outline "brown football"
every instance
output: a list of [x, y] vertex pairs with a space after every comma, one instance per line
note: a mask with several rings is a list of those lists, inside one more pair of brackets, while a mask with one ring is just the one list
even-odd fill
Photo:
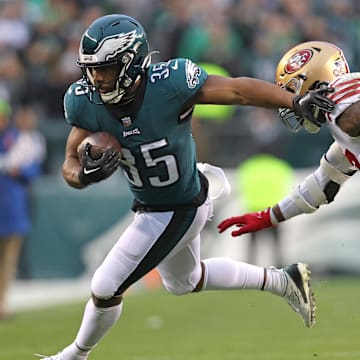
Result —
[[109, 133], [105, 132], [97, 132], [89, 135], [79, 144], [77, 149], [79, 158], [81, 159], [84, 148], [86, 143], [90, 143], [92, 145], [90, 149], [90, 156], [95, 160], [99, 159], [104, 151], [113, 147], [116, 151], [121, 152], [121, 145], [115, 137]]

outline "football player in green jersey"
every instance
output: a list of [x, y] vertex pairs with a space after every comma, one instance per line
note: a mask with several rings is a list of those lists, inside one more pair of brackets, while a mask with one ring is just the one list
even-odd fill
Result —
[[[284, 298], [303, 319], [306, 326], [313, 326], [315, 305], [309, 283], [309, 270], [305, 264], [294, 264], [282, 269], [264, 268], [225, 258], [200, 259], [200, 233], [212, 213], [212, 203], [208, 193], [208, 182], [203, 173], [198, 170], [194, 140], [191, 133], [191, 118], [195, 104], [231, 104], [293, 109], [298, 116], [312, 119], [314, 107], [330, 112], [334, 104], [326, 98], [327, 88], [310, 91], [300, 98], [273, 84], [257, 79], [241, 77], [235, 78], [210, 75], [188, 59], [177, 58], [164, 62], [151, 64], [151, 56], [145, 31], [138, 21], [128, 16], [115, 14], [102, 17], [94, 21], [85, 32], [81, 40], [78, 62], [84, 77], [70, 86], [64, 97], [65, 118], [72, 128], [67, 140], [63, 175], [69, 186], [82, 188], [107, 178], [121, 166], [134, 197], [134, 219], [113, 247], [94, 275], [91, 284], [92, 297], [87, 303], [80, 328], [73, 342], [55, 355], [43, 358], [53, 360], [86, 360], [90, 352], [120, 317], [122, 310], [122, 293], [155, 267], [159, 271], [165, 289], [177, 296], [204, 290], [256, 289], [267, 291]], [[82, 156], [78, 158], [77, 147], [90, 132], [107, 131], [117, 138], [122, 147], [121, 156], [110, 148], [98, 159], [92, 159], [87, 145]]]

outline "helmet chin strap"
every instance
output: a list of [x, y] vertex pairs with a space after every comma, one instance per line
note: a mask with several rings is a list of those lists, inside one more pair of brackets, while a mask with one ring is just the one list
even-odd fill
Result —
[[[114, 90], [110, 91], [106, 93], [100, 93], [100, 96], [103, 102], [107, 104], [115, 104], [120, 102], [124, 97], [127, 93], [127, 91], [122, 88], [120, 88], [119, 83], [117, 80]], [[142, 71], [143, 74], [150, 65], [151, 61], [151, 55], [152, 55], [159, 52], [157, 51], [152, 51], [148, 53], [148, 54], [144, 59], [140, 67]], [[94, 84], [94, 80], [92, 76], [90, 71], [87, 70], [87, 74], [92, 84]], [[139, 74], [133, 82], [129, 88], [130, 88], [141, 78], [141, 74]], [[125, 72], [126, 68], [124, 68]], [[130, 101], [132, 98], [131, 96]]]
[[[106, 93], [100, 95], [104, 103], [113, 104], [115, 104], [121, 102], [121, 100], [125, 100], [122, 102], [125, 104], [129, 102], [134, 98], [136, 90], [132, 92], [131, 91], [129, 92], [123, 89], [119, 89], [119, 82], [117, 82], [114, 90], [110, 92]], [[138, 87], [135, 85], [138, 85], [140, 78], [141, 80], [141, 75], [138, 75], [129, 90], [133, 87]]]
[[123, 89], [120, 89], [119, 87], [119, 83], [117, 80], [116, 84], [115, 89], [109, 92], [105, 93], [101, 93], [100, 96], [102, 100], [104, 103], [113, 104], [120, 102], [120, 101], [124, 96], [126, 93], [127, 92]]

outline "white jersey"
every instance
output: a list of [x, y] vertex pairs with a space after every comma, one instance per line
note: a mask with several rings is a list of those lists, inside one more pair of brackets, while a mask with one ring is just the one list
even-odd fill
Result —
[[326, 113], [327, 123], [333, 137], [338, 144], [349, 161], [357, 170], [360, 169], [360, 137], [352, 137], [347, 134], [336, 124], [336, 120], [348, 107], [357, 102], [360, 101], [360, 72], [356, 73], [352, 73], [343, 75], [332, 81], [329, 85], [330, 86], [335, 88], [335, 92], [330, 94], [328, 97], [336, 103], [334, 110], [330, 113]]

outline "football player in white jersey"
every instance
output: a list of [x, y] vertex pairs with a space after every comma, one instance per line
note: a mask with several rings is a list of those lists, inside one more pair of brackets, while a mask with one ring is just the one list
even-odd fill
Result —
[[334, 141], [321, 159], [319, 167], [288, 195], [273, 206], [258, 212], [244, 214], [223, 220], [218, 226], [220, 233], [233, 226], [237, 227], [231, 232], [232, 236], [255, 232], [267, 228], [272, 227], [281, 222], [304, 213], [312, 213], [320, 207], [333, 201], [343, 183], [360, 169], [360, 73], [350, 73], [348, 64], [341, 49], [330, 43], [318, 41], [312, 41], [299, 44], [287, 52], [279, 62], [276, 73], [276, 81], [278, 85], [297, 94], [302, 94], [310, 89], [327, 85], [335, 90], [327, 96], [335, 102], [334, 110], [330, 113], [317, 112], [315, 121], [311, 122], [307, 119], [298, 117], [290, 110], [286, 109], [280, 110], [279, 116], [292, 132], [296, 132], [302, 128], [312, 133], [318, 131], [322, 124], [326, 123], [333, 137]]

